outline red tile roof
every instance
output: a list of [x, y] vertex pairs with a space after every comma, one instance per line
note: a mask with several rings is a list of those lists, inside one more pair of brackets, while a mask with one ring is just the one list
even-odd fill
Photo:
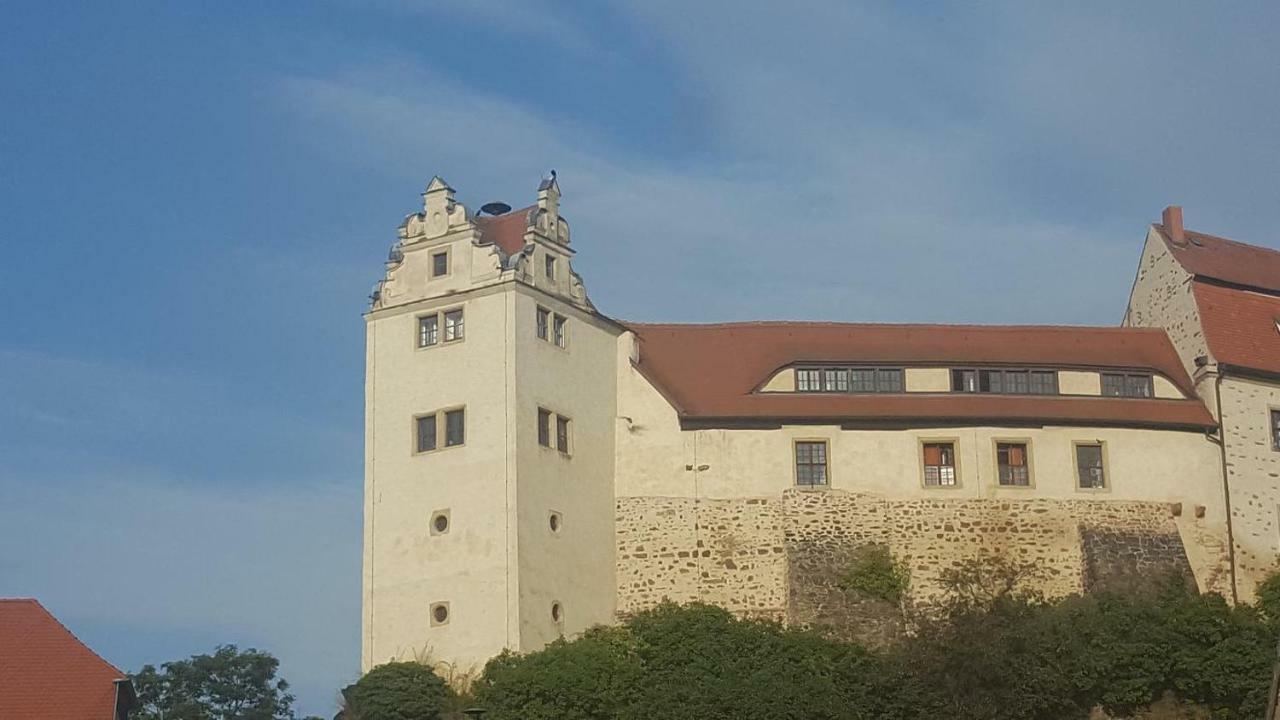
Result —
[[105, 661], [86, 646], [34, 599], [0, 599], [0, 719], [74, 720], [113, 720], [116, 701], [116, 680], [127, 679], [127, 675]]
[[1280, 296], [1223, 286], [1197, 280], [1192, 286], [1209, 350], [1217, 362], [1272, 373], [1280, 373], [1280, 330], [1277, 326], [1280, 321]]
[[528, 224], [528, 214], [537, 207], [533, 205], [520, 209], [511, 211], [499, 216], [480, 216], [475, 219], [481, 230], [482, 241], [494, 243], [508, 255], [515, 255], [522, 251], [524, 244], [524, 237]]
[[[1215, 426], [1212, 417], [1195, 395], [1190, 382], [1165, 332], [1159, 329], [1010, 326], [881, 325], [783, 322], [761, 322], [702, 325], [623, 323], [640, 338], [639, 369], [661, 390], [685, 420], [748, 421], [795, 421], [924, 423], [993, 422], [1093, 424], [1203, 428]], [[884, 363], [899, 366], [989, 365], [1143, 369], [1165, 375], [1191, 399], [1176, 400], [1051, 396], [1019, 396], [930, 393], [860, 395], [854, 394], [761, 393], [754, 391], [777, 370], [791, 364], [810, 362]]]
[[1188, 272], [1196, 276], [1234, 285], [1245, 286], [1280, 293], [1280, 251], [1239, 242], [1224, 238], [1191, 231], [1184, 232], [1188, 242], [1182, 246], [1174, 245], [1162, 224], [1154, 226], [1160, 232], [1173, 255]]

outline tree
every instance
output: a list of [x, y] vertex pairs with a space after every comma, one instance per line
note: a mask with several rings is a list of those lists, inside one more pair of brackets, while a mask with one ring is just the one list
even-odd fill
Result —
[[443, 680], [424, 664], [413, 662], [391, 662], [374, 668], [354, 684], [342, 690], [342, 694], [346, 707], [342, 718], [354, 720], [439, 720], [454, 697], [454, 693]]
[[235, 645], [220, 645], [213, 654], [195, 655], [188, 659], [164, 663], [159, 671], [149, 663], [131, 677], [141, 705], [133, 720], [294, 720], [292, 705], [294, 698], [288, 691], [288, 682], [275, 676], [280, 662], [271, 654], [251, 648], [240, 652]]

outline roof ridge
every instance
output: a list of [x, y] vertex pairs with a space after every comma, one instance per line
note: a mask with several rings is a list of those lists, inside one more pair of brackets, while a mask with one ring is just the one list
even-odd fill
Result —
[[1019, 331], [1023, 330], [1078, 331], [1082, 330], [1133, 333], [1165, 333], [1161, 328], [1127, 326], [1027, 324], [934, 323], [873, 322], [789, 320], [758, 320], [711, 322], [644, 322], [619, 320], [624, 326], [647, 327], [719, 328], [797, 326], [808, 327], [847, 327], [923, 329], [970, 329]]
[[0, 599], [0, 601], [15, 602], [25, 602], [33, 605], [80, 646], [94, 657], [119, 675], [119, 679], [128, 679], [130, 676], [98, 653], [63, 623], [36, 598], [13, 598], [11, 599]]

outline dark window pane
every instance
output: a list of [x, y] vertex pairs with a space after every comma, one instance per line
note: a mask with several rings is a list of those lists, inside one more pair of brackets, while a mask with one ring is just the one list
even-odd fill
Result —
[[869, 369], [854, 369], [850, 371], [851, 377], [851, 381], [850, 385], [853, 392], [863, 393], [875, 391], [875, 381], [876, 371]]
[[1011, 486], [1029, 486], [1029, 471], [1026, 445], [1021, 443], [998, 443], [997, 448], [998, 472], [999, 476], [998, 480], [1000, 485]]
[[538, 435], [538, 441], [540, 445], [550, 447], [550, 419], [551, 413], [547, 410], [539, 408], [538, 413], [538, 425], [537, 429]]
[[992, 392], [997, 393], [1002, 392], [1002, 379], [1000, 371], [982, 370], [979, 373], [978, 392]]
[[798, 485], [827, 485], [827, 446], [825, 442], [796, 442], [795, 446], [796, 468], [796, 480]]
[[1273, 445], [1273, 449], [1280, 450], [1280, 411], [1274, 410], [1271, 413], [1271, 420]]
[[1119, 397], [1123, 395], [1124, 391], [1124, 375], [1104, 373], [1102, 376], [1102, 396], [1108, 396]]
[[1087, 489], [1104, 488], [1106, 484], [1105, 472], [1103, 465], [1103, 451], [1101, 445], [1093, 444], [1082, 444], [1076, 446], [1077, 466], [1079, 477], [1079, 487]]
[[954, 445], [950, 443], [928, 443], [923, 446], [925, 485], [930, 486], [954, 486], [956, 482], [956, 477], [954, 457]]
[[566, 343], [566, 318], [555, 314], [553, 322], [553, 341], [559, 347], [565, 347]]
[[555, 279], [556, 258], [547, 254], [545, 257], [545, 276], [550, 279]]
[[460, 409], [458, 410], [452, 410], [445, 413], [446, 435], [445, 447], [455, 446], [463, 444], [465, 440], [465, 428], [464, 411]]
[[569, 420], [561, 416], [557, 416], [556, 421], [557, 443], [557, 448], [560, 452], [569, 453]]
[[536, 329], [537, 337], [544, 340], [548, 339], [548, 329], [549, 325], [550, 311], [544, 308], [538, 308], [536, 318]]
[[876, 371], [876, 388], [878, 392], [902, 392], [902, 381], [903, 370], [893, 369], [882, 369]]
[[959, 392], [977, 392], [978, 388], [977, 377], [977, 372], [973, 370], [952, 370], [952, 390]]
[[416, 419], [416, 448], [417, 452], [425, 452], [436, 449], [437, 444], [436, 431], [436, 416], [434, 414], [426, 416], [420, 417]]
[[798, 369], [796, 372], [796, 387], [797, 391], [808, 392], [815, 392], [821, 390], [821, 378], [820, 371], [815, 369]]
[[431, 315], [419, 318], [419, 334], [418, 341], [419, 347], [426, 347], [434, 345], [438, 342], [438, 315]]
[[1151, 377], [1143, 375], [1128, 375], [1125, 380], [1125, 392], [1126, 396], [1131, 397], [1148, 398], [1152, 396], [1152, 381]]
[[1030, 393], [1035, 394], [1048, 395], [1057, 393], [1056, 382], [1056, 372], [1052, 371], [1032, 371], [1030, 374]]
[[446, 275], [448, 272], [448, 254], [444, 252], [432, 254], [432, 276], [435, 277]]

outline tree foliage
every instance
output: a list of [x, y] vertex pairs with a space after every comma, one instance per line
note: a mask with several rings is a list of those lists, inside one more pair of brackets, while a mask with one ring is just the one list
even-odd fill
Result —
[[845, 590], [857, 592], [867, 597], [883, 600], [890, 603], [897, 604], [901, 601], [909, 586], [909, 572], [906, 566], [892, 555], [887, 545], [881, 544], [865, 544], [855, 550], [851, 565], [839, 579], [840, 586]]
[[842, 720], [956, 717], [971, 720], [1086, 719], [1098, 707], [1120, 717], [1250, 719], [1262, 716], [1280, 625], [1263, 592], [1258, 606], [1232, 607], [1216, 595], [1198, 595], [1179, 579], [1157, 584], [1151, 595], [1100, 593], [1048, 601], [1027, 589], [1035, 569], [986, 559], [954, 568], [945, 579], [946, 597], [931, 616], [916, 619], [914, 632], [893, 647], [877, 651], [769, 622], [740, 619], [714, 606], [667, 604], [637, 615], [621, 626], [595, 629], [572, 641], [558, 641], [541, 652], [492, 659], [475, 687], [477, 703], [489, 710], [491, 720], [769, 719]]
[[344, 720], [440, 720], [452, 700], [453, 693], [443, 680], [424, 664], [416, 662], [392, 662], [376, 667], [342, 692], [346, 708], [342, 716]]
[[273, 720], [293, 720], [292, 704], [294, 699], [288, 692], [288, 682], [276, 676], [279, 661], [268, 653], [251, 648], [241, 652], [235, 645], [217, 646], [213, 654], [195, 655], [187, 659], [162, 664], [159, 670], [148, 664], [132, 676], [141, 707], [131, 717], [135, 720]]

